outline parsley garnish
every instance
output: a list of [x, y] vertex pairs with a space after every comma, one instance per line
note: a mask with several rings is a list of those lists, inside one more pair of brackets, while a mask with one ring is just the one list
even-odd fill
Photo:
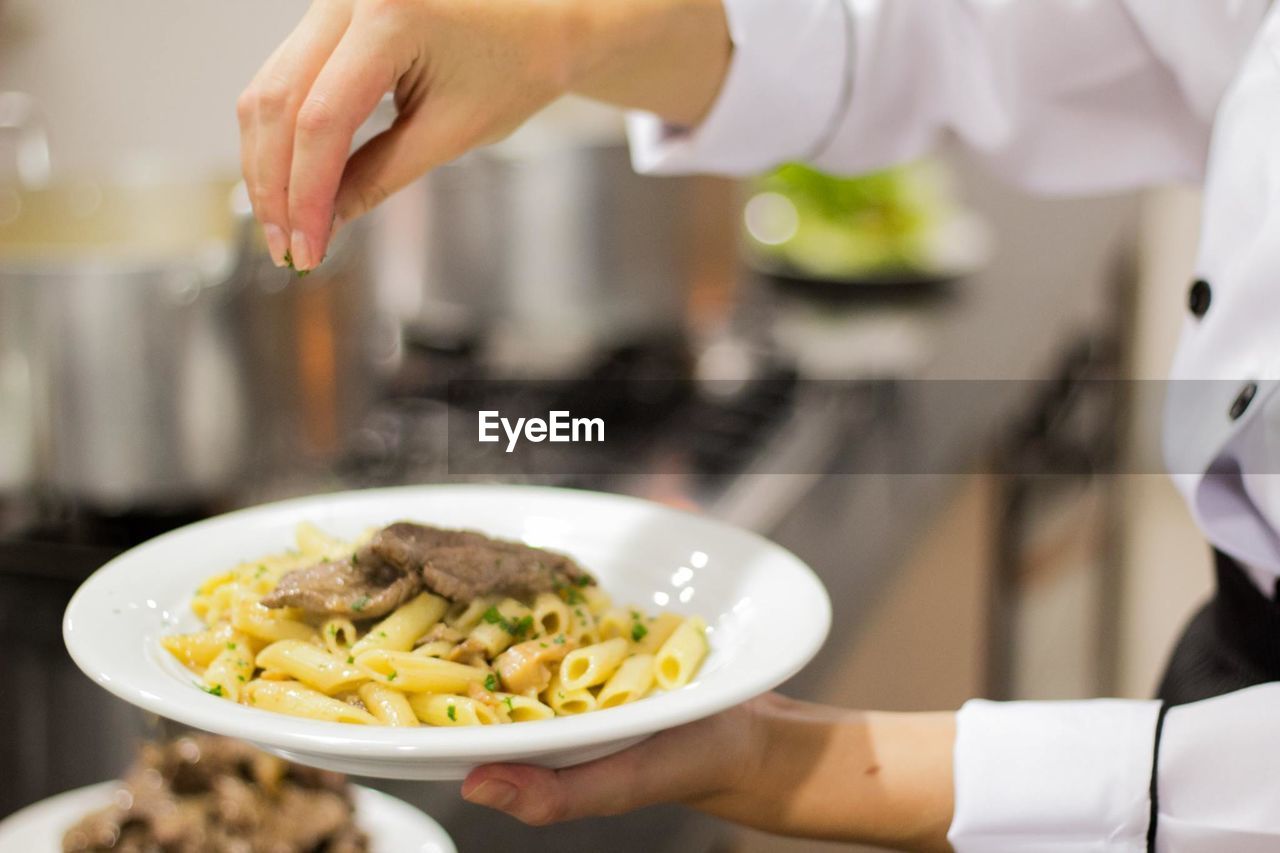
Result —
[[389, 674], [387, 678], [388, 682], [394, 681], [397, 678], [398, 674], [394, 669]]
[[283, 259], [288, 268], [296, 274], [300, 278], [304, 277], [309, 274], [312, 270], [301, 270], [296, 267], [293, 260], [292, 255], [290, 250], [286, 250]]
[[236, 643], [234, 642], [228, 642], [225, 647], [229, 650], [235, 650], [236, 648]]
[[637, 621], [632, 625], [631, 636], [633, 642], [638, 642], [644, 638], [648, 633], [648, 629], [641, 623]]
[[510, 712], [514, 710], [513, 702], [513, 698], [510, 696], [506, 696], [503, 700], [507, 707]]
[[553, 639], [553, 643], [557, 645], [563, 645], [565, 642], [565, 637], [562, 633]]
[[211, 695], [219, 697], [223, 697], [223, 689], [221, 684], [214, 684], [216, 685], [208, 686], [200, 685], [203, 690]]
[[370, 597], [367, 595], [363, 595], [354, 602], [352, 603], [351, 608], [352, 611], [357, 613], [361, 612], [366, 608], [370, 601]]
[[247, 680], [246, 679], [243, 675], [237, 675], [237, 678], [239, 682], [243, 683]]
[[450, 720], [456, 722], [456, 709], [455, 705], [451, 703], [447, 708], [447, 715]]
[[482, 616], [483, 621], [489, 624], [496, 624], [509, 634], [516, 638], [522, 637], [533, 628], [533, 619], [531, 615], [526, 615], [518, 620], [513, 622], [502, 615], [495, 606], [490, 606]]
[[350, 664], [354, 664], [354, 658], [352, 655], [348, 655], [347, 659], [347, 663]]
[[491, 692], [497, 690], [498, 684], [496, 676], [491, 672], [485, 679], [484, 684], [485, 689]]
[[591, 583], [591, 579], [587, 576], [583, 575], [576, 579], [574, 582], [578, 587], [583, 588], [587, 586]]

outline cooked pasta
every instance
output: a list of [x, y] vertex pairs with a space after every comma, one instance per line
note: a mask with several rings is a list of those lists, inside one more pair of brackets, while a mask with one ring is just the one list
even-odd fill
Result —
[[[456, 543], [491, 542], [506, 571], [548, 572], [547, 564], [556, 567], [555, 582], [520, 594], [494, 586], [465, 594], [411, 576], [402, 590], [385, 585], [357, 595], [341, 579], [328, 588], [307, 588], [297, 580], [308, 573], [354, 571], [379, 530], [354, 542], [337, 539], [307, 523], [297, 527], [295, 549], [248, 562], [209, 578], [195, 592], [190, 608], [204, 625], [199, 631], [162, 637], [161, 646], [195, 674], [195, 685], [212, 695], [257, 708], [318, 720], [400, 727], [486, 725], [541, 720], [611, 708], [639, 700], [657, 689], [674, 689], [690, 683], [708, 653], [705, 622], [665, 612], [655, 616], [616, 603], [584, 573], [563, 570], [570, 558], [461, 531], [416, 528], [437, 537], [468, 583], [488, 568]], [[273, 601], [286, 586], [293, 598]]]

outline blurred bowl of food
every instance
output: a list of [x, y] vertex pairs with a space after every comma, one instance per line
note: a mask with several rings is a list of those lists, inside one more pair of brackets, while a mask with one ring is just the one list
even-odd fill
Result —
[[947, 167], [935, 161], [923, 161], [857, 177], [836, 177], [802, 164], [788, 164], [753, 182], [743, 210], [743, 238], [745, 261], [756, 271], [781, 280], [851, 285], [923, 284], [960, 279], [981, 270], [992, 253], [992, 236], [985, 220], [959, 203]]

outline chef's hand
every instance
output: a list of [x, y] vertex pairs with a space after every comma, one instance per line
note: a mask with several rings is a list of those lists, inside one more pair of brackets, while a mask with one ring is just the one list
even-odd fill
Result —
[[529, 824], [542, 825], [584, 817], [617, 814], [660, 802], [681, 802], [717, 816], [774, 833], [865, 843], [911, 850], [950, 850], [945, 837], [953, 812], [952, 761], [955, 732], [954, 714], [898, 714], [854, 712], [799, 702], [772, 693], [710, 718], [666, 731], [624, 751], [587, 764], [556, 771], [524, 765], [489, 765], [475, 769], [463, 783], [463, 796], [471, 802], [500, 809]]
[[[570, 90], [625, 106], [651, 110], [676, 123], [694, 124], [707, 110], [725, 76], [730, 48], [721, 0], [377, 0], [315, 0], [295, 30], [267, 61], [238, 101], [242, 165], [252, 201], [276, 265], [283, 265], [287, 252], [298, 269], [310, 269], [323, 260], [334, 225], [360, 215], [420, 175], [474, 147], [500, 139], [554, 99]], [[387, 92], [394, 92], [398, 116], [393, 126], [349, 157], [353, 135]]]

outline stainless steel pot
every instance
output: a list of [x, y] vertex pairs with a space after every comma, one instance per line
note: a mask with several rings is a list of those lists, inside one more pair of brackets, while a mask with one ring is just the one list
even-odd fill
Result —
[[537, 123], [503, 143], [471, 153], [434, 172], [396, 202], [405, 222], [416, 218], [421, 228], [400, 254], [417, 263], [424, 294], [418, 325], [447, 337], [466, 333], [478, 339], [483, 360], [498, 376], [571, 378], [603, 352], [653, 339], [667, 340], [684, 334], [689, 277], [686, 218], [689, 212], [690, 180], [640, 176], [633, 171], [625, 143], [616, 132], [579, 132]]
[[202, 502], [233, 496], [250, 476], [278, 463], [334, 459], [375, 396], [396, 349], [376, 316], [373, 282], [363, 261], [365, 231], [357, 225], [342, 235], [325, 265], [304, 280], [272, 267], [229, 181], [135, 184], [65, 181], [32, 186], [27, 177], [0, 189], [0, 490], [42, 487], [104, 509]]

